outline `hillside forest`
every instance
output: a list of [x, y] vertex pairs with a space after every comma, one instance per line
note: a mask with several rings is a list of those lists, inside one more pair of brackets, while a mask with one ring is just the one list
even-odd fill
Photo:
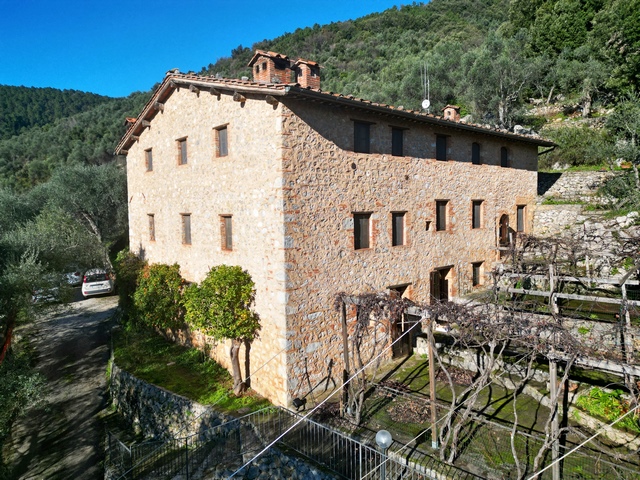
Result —
[[[430, 112], [437, 114], [447, 104], [458, 104], [467, 121], [513, 130], [518, 124], [558, 143], [557, 149], [540, 157], [540, 168], [628, 168], [609, 189], [621, 209], [640, 208], [640, 181], [638, 177], [640, 116], [640, 0], [433, 0], [428, 3], [412, 3], [353, 20], [303, 28], [276, 38], [234, 48], [230, 55], [205, 65], [198, 74], [231, 77], [252, 76], [247, 64], [256, 48], [320, 62], [322, 89], [416, 110], [427, 96], [431, 102]], [[125, 98], [110, 98], [77, 91], [0, 86], [0, 360], [20, 357], [9, 349], [12, 327], [32, 316], [31, 294], [54, 274], [100, 264], [108, 267], [116, 252], [126, 246], [126, 179], [122, 168], [117, 168], [114, 148], [125, 131], [125, 117], [137, 115], [153, 92], [135, 92]], [[11, 419], [37, 394], [33, 384], [26, 382], [20, 366], [8, 366], [5, 360], [0, 366], [0, 389], [23, 388], [23, 394], [0, 395], [0, 426], [0, 443]]]

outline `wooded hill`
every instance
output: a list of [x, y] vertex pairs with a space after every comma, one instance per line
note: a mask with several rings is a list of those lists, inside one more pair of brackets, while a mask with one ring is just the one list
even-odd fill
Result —
[[[221, 58], [198, 73], [235, 78], [252, 75], [247, 65], [256, 48], [317, 61], [321, 64], [322, 89], [416, 110], [426, 95], [422, 70], [428, 67], [430, 112], [438, 114], [445, 104], [460, 104], [463, 115], [471, 114], [470, 120], [512, 129], [515, 124], [528, 126], [559, 143], [561, 148], [543, 158], [543, 168], [558, 162], [573, 164], [602, 164], [619, 156], [613, 147], [618, 139], [632, 139], [640, 126], [629, 128], [610, 127], [605, 120], [622, 100], [629, 106], [639, 105], [636, 93], [640, 79], [640, 0], [432, 0], [429, 4], [415, 3], [353, 20], [300, 29], [271, 40], [265, 40], [248, 47], [238, 46], [229, 57]], [[0, 86], [0, 184], [22, 191], [46, 180], [59, 164], [100, 164], [113, 160], [113, 149], [124, 130], [124, 116], [136, 116], [151, 92], [133, 94], [127, 98], [113, 99], [78, 92]], [[576, 129], [546, 128], [551, 120], [579, 120], [558, 125], [582, 126]], [[540, 105], [555, 107], [540, 114]]]

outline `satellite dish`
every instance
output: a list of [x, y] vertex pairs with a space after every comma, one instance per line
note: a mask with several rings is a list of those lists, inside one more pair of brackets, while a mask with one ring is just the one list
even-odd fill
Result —
[[427, 99], [426, 99], [422, 101], [422, 108], [426, 110], [430, 107], [430, 101]]

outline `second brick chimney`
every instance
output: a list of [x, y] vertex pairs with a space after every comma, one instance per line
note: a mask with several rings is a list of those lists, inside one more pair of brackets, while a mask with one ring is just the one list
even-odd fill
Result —
[[317, 62], [299, 59], [294, 64], [294, 70], [296, 73], [296, 82], [305, 88], [320, 89], [320, 68]]

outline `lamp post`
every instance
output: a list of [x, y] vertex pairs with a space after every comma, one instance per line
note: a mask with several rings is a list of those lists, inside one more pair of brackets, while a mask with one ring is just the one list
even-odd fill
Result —
[[378, 446], [381, 450], [383, 455], [381, 466], [381, 479], [386, 480], [386, 453], [391, 444], [393, 440], [391, 434], [385, 430], [381, 430], [377, 432], [375, 439]]

